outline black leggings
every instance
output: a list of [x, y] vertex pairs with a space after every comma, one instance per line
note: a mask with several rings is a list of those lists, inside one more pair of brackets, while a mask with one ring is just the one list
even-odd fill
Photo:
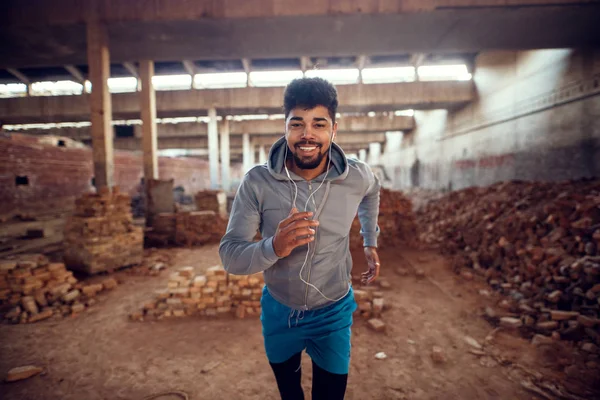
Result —
[[[301, 385], [301, 361], [302, 351], [293, 356], [283, 363], [270, 363], [274, 373], [282, 400], [304, 400], [304, 394]], [[318, 366], [312, 361], [313, 373], [312, 400], [343, 400], [346, 389], [348, 374], [343, 375], [331, 373]]]

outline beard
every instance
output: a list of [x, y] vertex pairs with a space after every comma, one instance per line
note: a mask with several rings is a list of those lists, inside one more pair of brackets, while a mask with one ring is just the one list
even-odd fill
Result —
[[317, 168], [321, 163], [325, 156], [325, 153], [321, 152], [322, 145], [311, 142], [303, 142], [295, 145], [296, 148], [307, 145], [317, 145], [319, 152], [315, 155], [311, 157], [303, 157], [299, 156], [297, 151], [292, 153], [294, 160], [297, 167], [304, 170], [308, 170]]

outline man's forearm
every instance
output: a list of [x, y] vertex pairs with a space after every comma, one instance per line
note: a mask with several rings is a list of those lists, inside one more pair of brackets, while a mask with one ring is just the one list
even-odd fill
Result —
[[263, 239], [257, 242], [248, 242], [227, 237], [227, 234], [220, 243], [219, 250], [219, 254], [224, 265], [224, 269], [228, 272], [235, 275], [248, 275], [261, 272], [267, 269], [277, 262], [279, 258], [273, 250], [272, 237]]

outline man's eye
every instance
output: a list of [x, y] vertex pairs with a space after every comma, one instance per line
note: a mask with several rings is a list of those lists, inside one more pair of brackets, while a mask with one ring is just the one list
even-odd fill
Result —
[[325, 128], [327, 126], [323, 124], [318, 124], [317, 123], [316, 128], [321, 129]]
[[291, 124], [291, 127], [296, 128], [301, 126], [301, 124], [295, 123], [296, 124]]

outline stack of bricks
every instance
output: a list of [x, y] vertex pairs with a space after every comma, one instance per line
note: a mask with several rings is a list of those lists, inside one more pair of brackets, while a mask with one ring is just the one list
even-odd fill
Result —
[[227, 224], [226, 220], [220, 217], [213, 211], [194, 211], [190, 212], [164, 213], [159, 214], [154, 218], [152, 232], [147, 236], [155, 243], [173, 244], [181, 246], [191, 246], [219, 242], [225, 232]]
[[222, 218], [227, 218], [227, 198], [225, 192], [218, 190], [205, 190], [199, 192], [195, 195], [196, 209], [199, 211], [212, 211]]
[[195, 275], [193, 267], [184, 267], [170, 276], [167, 289], [158, 292], [157, 299], [144, 305], [142, 311], [131, 314], [131, 320], [142, 320], [146, 318], [152, 318], [161, 319], [167, 317], [179, 317], [195, 315], [213, 317], [228, 315], [234, 315], [239, 318], [260, 315], [260, 300], [264, 281], [261, 273], [248, 276], [229, 275], [220, 265], [208, 269], [205, 275]]
[[67, 271], [63, 263], [50, 263], [44, 255], [31, 254], [33, 255], [23, 255], [16, 259], [0, 260], [0, 312], [5, 321], [15, 323], [34, 323], [55, 316], [66, 316], [80, 313], [95, 303], [94, 297], [101, 291], [114, 288], [117, 284], [116, 280], [110, 278], [101, 283], [88, 285], [78, 282], [71, 271]]
[[128, 195], [119, 193], [117, 187], [112, 190], [104, 188], [97, 194], [85, 194], [76, 201], [76, 207], [74, 215], [67, 222], [65, 228], [65, 250], [64, 259], [70, 269], [80, 270], [90, 274], [117, 269], [121, 267], [139, 264], [142, 260], [143, 254], [143, 228], [134, 225], [130, 205], [130, 199]]
[[383, 296], [383, 292], [376, 287], [369, 287], [371, 286], [360, 289], [354, 289], [355, 300], [358, 306], [356, 313], [361, 317], [368, 320], [367, 323], [370, 328], [378, 332], [384, 332], [386, 327], [385, 324], [381, 319], [385, 305]]
[[[416, 221], [416, 217], [413, 211], [411, 202], [403, 193], [386, 189], [381, 189], [380, 194], [380, 203], [378, 220], [378, 224], [380, 228], [380, 234], [378, 240], [379, 247], [392, 246], [400, 244], [412, 245], [415, 241], [417, 228]], [[360, 233], [361, 225], [357, 216], [352, 223], [350, 237], [350, 249], [359, 249], [363, 247], [363, 239]]]

